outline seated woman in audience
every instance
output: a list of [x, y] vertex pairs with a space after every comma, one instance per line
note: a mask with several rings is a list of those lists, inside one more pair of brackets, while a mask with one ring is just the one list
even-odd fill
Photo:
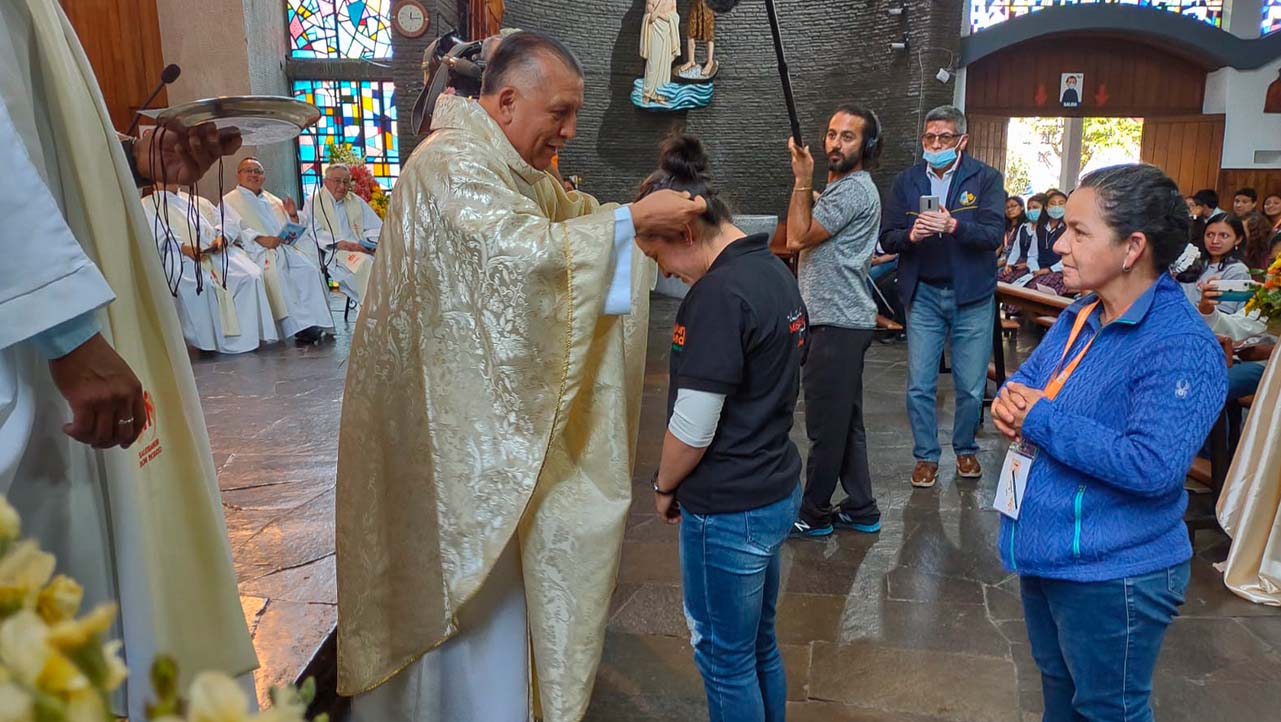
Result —
[[1027, 262], [1036, 233], [1036, 227], [1048, 199], [1046, 195], [1037, 193], [1026, 201], [1026, 208], [1023, 214], [1024, 220], [1017, 228], [1013, 239], [1008, 242], [1005, 255], [999, 262], [998, 281], [1013, 283], [1029, 275]]
[[780, 586], [781, 548], [799, 511], [801, 458], [789, 436], [800, 384], [800, 368], [808, 332], [806, 314], [795, 278], [770, 251], [768, 234], [744, 237], [710, 183], [705, 152], [697, 139], [679, 136], [664, 143], [660, 168], [641, 185], [640, 197], [665, 188], [705, 197], [708, 211], [681, 235], [670, 237], [637, 236], [637, 245], [666, 272], [692, 285], [678, 311], [670, 363], [669, 422], [654, 487], [657, 511], [668, 524], [680, 523], [679, 551], [683, 582], [684, 608], [693, 636], [695, 664], [703, 675], [711, 722], [785, 719], [786, 681], [775, 633], [776, 604]]
[[[1209, 285], [1202, 287], [1202, 293], [1198, 308], [1203, 318], [1217, 336], [1229, 338], [1235, 345], [1236, 362], [1228, 369], [1228, 393], [1227, 400], [1231, 442], [1235, 442], [1240, 428], [1241, 410], [1237, 402], [1240, 398], [1254, 394], [1261, 380], [1268, 360], [1275, 349], [1276, 339], [1267, 335], [1267, 323], [1257, 311], [1246, 312], [1243, 307], [1232, 313], [1222, 312], [1218, 298], [1222, 292]], [[1259, 267], [1267, 268], [1281, 256], [1281, 237], [1277, 237]]]
[[1020, 576], [1022, 603], [1032, 654], [1040, 670], [1046, 722], [1151, 720], [1150, 697], [1154, 670], [1166, 629], [1178, 613], [1189, 579], [1192, 550], [1183, 520], [1186, 498], [1183, 483], [1189, 465], [1222, 408], [1227, 386], [1222, 349], [1167, 270], [1187, 245], [1189, 219], [1176, 183], [1152, 165], [1123, 165], [1087, 174], [1067, 205], [1068, 230], [1056, 243], [1068, 289], [1094, 291], [1069, 306], [991, 406], [995, 425], [1007, 438], [1024, 442], [1011, 450], [1001, 480], [996, 506], [1002, 513], [999, 547], [1004, 567]]
[[1054, 248], [1058, 239], [1063, 235], [1066, 225], [1063, 220], [1068, 197], [1062, 191], [1051, 190], [1046, 193], [1047, 198], [1044, 210], [1034, 228], [1034, 239], [1030, 245], [1027, 266], [1033, 277], [1025, 284], [1031, 288], [1045, 287], [1060, 295], [1067, 295], [1063, 279], [1063, 266]]
[[1008, 252], [1017, 235], [1019, 230], [1028, 220], [1025, 211], [1023, 199], [1016, 195], [1010, 195], [1006, 202], [1005, 209], [1006, 220], [1004, 237], [1000, 257], [998, 261], [998, 267], [1003, 266], [1005, 261], [1005, 256]]
[[1271, 224], [1274, 232], [1281, 232], [1281, 194], [1271, 193], [1265, 197], [1262, 207], [1264, 215]]
[[[1198, 304], [1201, 298], [1202, 288], [1217, 280], [1234, 281], [1251, 279], [1250, 268], [1244, 263], [1240, 247], [1246, 239], [1244, 224], [1236, 216], [1221, 214], [1207, 224], [1204, 235], [1204, 251], [1199, 262], [1177, 278], [1182, 283], [1187, 298], [1194, 304]], [[1219, 310], [1224, 313], [1235, 313], [1244, 302], [1225, 302], [1220, 304]]]

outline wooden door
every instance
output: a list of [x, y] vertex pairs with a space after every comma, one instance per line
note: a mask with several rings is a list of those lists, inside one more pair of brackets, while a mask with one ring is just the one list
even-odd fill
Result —
[[1006, 165], [1008, 117], [974, 115], [968, 118], [968, 131], [969, 137], [967, 152], [975, 158], [998, 170], [1004, 175]]
[[1218, 187], [1224, 131], [1224, 115], [1197, 115], [1191, 116], [1145, 118], [1141, 144], [1141, 159], [1162, 168], [1178, 185], [1184, 195], [1190, 195], [1201, 189]]
[[[164, 64], [156, 0], [60, 0], [63, 9], [74, 28], [94, 71], [111, 115], [112, 121], [117, 130], [124, 131], [130, 123], [134, 113], [159, 81]], [[152, 105], [161, 108], [168, 103], [163, 89]]]

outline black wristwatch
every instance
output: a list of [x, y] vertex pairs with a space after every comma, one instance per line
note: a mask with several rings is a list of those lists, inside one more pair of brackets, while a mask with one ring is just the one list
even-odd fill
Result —
[[660, 488], [657, 483], [658, 477], [658, 471], [655, 471], [654, 475], [651, 481], [652, 488], [655, 493], [662, 496], [672, 496], [676, 494], [676, 488], [669, 491], [665, 491]]

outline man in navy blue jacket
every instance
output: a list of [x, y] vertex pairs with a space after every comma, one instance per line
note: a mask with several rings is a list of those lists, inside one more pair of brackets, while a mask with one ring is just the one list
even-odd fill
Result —
[[[902, 172], [896, 179], [882, 218], [880, 241], [887, 253], [899, 253], [899, 290], [908, 313], [907, 327], [909, 362], [907, 406], [913, 432], [916, 463], [910, 482], [917, 487], [932, 487], [937, 479], [940, 450], [935, 409], [940, 360], [946, 339], [951, 338], [951, 361], [956, 400], [952, 440], [958, 477], [979, 478], [982, 474], [975, 438], [980, 416], [992, 341], [997, 251], [1003, 242], [1005, 192], [1001, 173], [964, 153], [968, 141], [966, 117], [957, 107], [941, 106], [927, 113], [922, 140], [924, 161]], [[937, 196], [940, 209], [921, 213], [923, 196]]]

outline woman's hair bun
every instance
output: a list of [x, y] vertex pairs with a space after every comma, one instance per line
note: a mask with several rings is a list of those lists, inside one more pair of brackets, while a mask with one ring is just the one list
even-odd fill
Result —
[[708, 172], [709, 160], [702, 143], [698, 138], [688, 135], [674, 135], [663, 142], [660, 152], [660, 168], [674, 179], [684, 181], [694, 181], [704, 176]]

